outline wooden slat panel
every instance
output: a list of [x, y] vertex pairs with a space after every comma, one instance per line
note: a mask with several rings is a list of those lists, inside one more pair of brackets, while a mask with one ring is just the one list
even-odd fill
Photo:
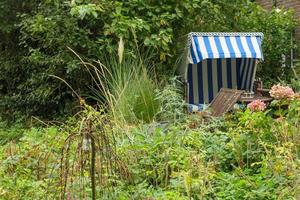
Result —
[[212, 102], [211, 101], [210, 107], [212, 110], [212, 115], [215, 116], [220, 116], [225, 113], [231, 110], [235, 104], [241, 96], [244, 91], [240, 90], [232, 89], [228, 89], [222, 88]]

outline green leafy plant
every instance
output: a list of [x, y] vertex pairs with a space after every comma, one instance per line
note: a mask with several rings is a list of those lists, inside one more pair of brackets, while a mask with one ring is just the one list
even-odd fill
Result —
[[[23, 136], [17, 141], [13, 140], [0, 146], [0, 198], [9, 199], [38, 199], [46, 197], [56, 199], [60, 197], [61, 189], [63, 198], [96, 197], [102, 199], [180, 199], [184, 200], [193, 199], [292, 199], [297, 199], [299, 195], [299, 126], [300, 112], [299, 100], [295, 99], [289, 103], [286, 114], [279, 118], [274, 118], [270, 112], [252, 112], [248, 111], [229, 114], [224, 118], [200, 120], [198, 126], [191, 127], [188, 123], [192, 116], [188, 116], [186, 120], [174, 123], [164, 124], [156, 122], [149, 124], [120, 124], [112, 120], [108, 113], [98, 111], [81, 101], [85, 109], [62, 126], [52, 126], [41, 128], [23, 129]], [[91, 177], [91, 167], [93, 162], [92, 143], [89, 137], [95, 138], [95, 181], [93, 186]], [[62, 161], [60, 166], [60, 157]]]
[[173, 77], [175, 78], [171, 78], [169, 82], [162, 90], [158, 90], [157, 93], [157, 97], [161, 103], [161, 107], [159, 112], [157, 114], [157, 119], [160, 120], [164, 121], [168, 121], [168, 120], [174, 123], [175, 123], [185, 118], [185, 104], [184, 99], [182, 93], [183, 88], [177, 77]]

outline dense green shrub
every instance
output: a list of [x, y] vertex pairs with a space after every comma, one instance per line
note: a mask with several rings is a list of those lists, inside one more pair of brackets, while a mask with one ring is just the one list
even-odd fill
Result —
[[115, 54], [120, 40], [124, 41], [125, 55], [135, 57], [137, 47], [142, 55], [148, 49], [152, 49], [154, 53], [152, 62], [156, 64], [155, 71], [160, 77], [173, 76], [176, 61], [180, 56], [186, 43], [186, 34], [191, 31], [199, 32], [204, 31], [262, 31], [265, 35], [264, 43], [265, 61], [259, 73], [262, 78], [272, 81], [282, 74], [281, 61], [281, 55], [287, 53], [291, 46], [290, 36], [295, 24], [291, 11], [268, 12], [248, 0], [189, 0], [173, 1], [165, 0], [161, 1], [143, 0], [118, 1], [102, 0], [96, 2], [92, 0], [54, 1], [43, 1], [35, 0], [23, 2], [5, 0], [0, 3], [1, 8], [0, 19], [1, 26], [0, 33], [0, 68], [2, 72], [0, 76], [1, 112], [7, 118], [14, 118], [19, 111], [23, 114], [53, 117], [57, 112], [64, 113], [73, 109], [67, 106], [73, 100], [71, 92], [64, 83], [48, 75], [52, 74], [60, 77], [65, 80], [80, 94], [90, 93], [89, 88], [91, 81], [86, 71], [78, 64], [78, 60], [66, 47], [71, 48], [85, 59], [98, 60], [110, 54]]

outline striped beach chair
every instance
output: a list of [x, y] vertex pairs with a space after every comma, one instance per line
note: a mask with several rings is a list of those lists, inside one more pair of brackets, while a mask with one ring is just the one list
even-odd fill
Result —
[[222, 88], [244, 90], [251, 93], [253, 89], [253, 83], [255, 78], [257, 63], [261, 60], [263, 60], [263, 55], [261, 46], [263, 38], [263, 33], [193, 33], [188, 34], [188, 47], [186, 53], [186, 59], [182, 67], [185, 80], [187, 84], [186, 92], [187, 96], [186, 97], [190, 111], [200, 110], [210, 103]]

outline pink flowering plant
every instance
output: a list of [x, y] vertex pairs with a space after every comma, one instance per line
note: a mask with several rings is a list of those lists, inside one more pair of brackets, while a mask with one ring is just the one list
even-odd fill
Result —
[[288, 111], [289, 107], [289, 106], [293, 101], [297, 101], [300, 99], [299, 97], [299, 93], [295, 93], [293, 89], [292, 88], [288, 86], [284, 86], [280, 84], [279, 84], [272, 86], [272, 87], [269, 93], [271, 94], [269, 95], [275, 99], [275, 100], [271, 102], [271, 106], [273, 111], [273, 115], [280, 118], [286, 115]]
[[287, 99], [291, 99], [293, 98], [295, 94], [292, 88], [291, 88], [287, 86], [283, 86], [279, 84], [273, 86], [272, 87], [269, 93], [270, 93], [270, 96], [277, 100]]
[[264, 111], [266, 109], [266, 105], [263, 101], [259, 100], [255, 100], [253, 101], [246, 106], [253, 112], [262, 111]]

